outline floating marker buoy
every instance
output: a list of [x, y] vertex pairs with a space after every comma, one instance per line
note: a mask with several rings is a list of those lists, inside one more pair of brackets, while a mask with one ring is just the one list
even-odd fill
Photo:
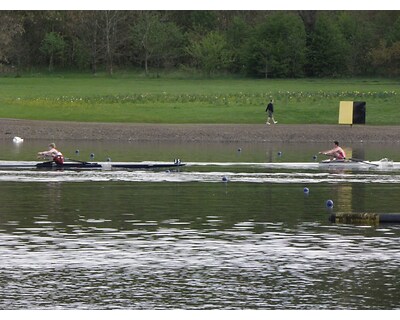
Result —
[[309, 193], [309, 188], [305, 187], [304, 186], [303, 192], [307, 194]]
[[225, 176], [223, 176], [222, 179], [223, 182], [228, 182], [228, 178]]
[[327, 208], [333, 208], [334, 204], [332, 200], [327, 200], [326, 205]]

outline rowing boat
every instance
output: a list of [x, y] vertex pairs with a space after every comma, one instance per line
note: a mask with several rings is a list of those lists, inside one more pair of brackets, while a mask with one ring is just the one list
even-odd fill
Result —
[[52, 161], [43, 162], [29, 161], [0, 161], [0, 170], [11, 169], [31, 169], [54, 170], [109, 170], [116, 169], [114, 170], [145, 169], [164, 169], [180, 167], [186, 165], [180, 161], [168, 162], [95, 162], [73, 161], [66, 161], [63, 165], [59, 165]]
[[324, 167], [345, 168], [354, 168], [373, 167], [377, 167], [381, 164], [377, 162], [376, 162], [361, 160], [356, 160], [351, 158], [349, 159], [340, 160], [334, 159], [330, 160], [326, 160], [319, 162], [319, 166]]
[[74, 160], [65, 161], [63, 166], [57, 165], [53, 162], [17, 161], [0, 161], [0, 170], [31, 169], [54, 170], [113, 170], [158, 169], [171, 169], [183, 166], [194, 167], [202, 167], [206, 166], [211, 167], [247, 167], [260, 169], [291, 170], [380, 170], [385, 171], [400, 170], [400, 163], [391, 161], [386, 159], [382, 159], [378, 161], [350, 160], [343, 161], [335, 160], [327, 160], [319, 162], [261, 162], [257, 163], [253, 162], [190, 162], [182, 163], [178, 160], [171, 162], [144, 161], [142, 162], [87, 162]]
[[259, 169], [289, 170], [340, 170], [344, 169], [355, 170], [380, 170], [384, 171], [387, 170], [391, 171], [400, 169], [400, 162], [394, 162], [385, 158], [377, 161], [351, 160], [342, 161], [336, 160], [326, 160], [319, 162], [186, 162], [186, 166], [192, 167], [193, 166], [238, 167], [251, 167]]

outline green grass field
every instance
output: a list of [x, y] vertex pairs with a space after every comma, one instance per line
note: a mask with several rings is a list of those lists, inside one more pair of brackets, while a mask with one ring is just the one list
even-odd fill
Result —
[[338, 124], [339, 104], [340, 100], [366, 101], [367, 107], [366, 123], [372, 125], [400, 125], [399, 81], [388, 79], [307, 79], [285, 80], [262, 79], [258, 80], [244, 79], [213, 79], [209, 80], [171, 77], [159, 78], [147, 78], [133, 74], [121, 74], [111, 77], [104, 75], [93, 76], [77, 74], [63, 74], [65, 75], [23, 76], [18, 78], [0, 77], [0, 118], [108, 122], [157, 123], [265, 123], [265, 107], [271, 97], [275, 100], [275, 118], [282, 124]]

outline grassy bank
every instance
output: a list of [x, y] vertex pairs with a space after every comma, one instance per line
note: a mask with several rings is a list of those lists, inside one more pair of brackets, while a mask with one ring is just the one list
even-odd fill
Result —
[[11, 78], [0, 78], [0, 118], [110, 122], [159, 123], [265, 123], [265, 107], [270, 97], [275, 100], [275, 117], [279, 122], [289, 124], [334, 124], [338, 123], [339, 100], [367, 101], [367, 124], [376, 125], [400, 125], [399, 98], [399, 82], [394, 80], [380, 79], [347, 79], [335, 80], [329, 79], [273, 80], [225, 79], [203, 80], [167, 78], [155, 78], [151, 79], [127, 74], [113, 77], [101, 76], [95, 77], [83, 75], [46, 76]]

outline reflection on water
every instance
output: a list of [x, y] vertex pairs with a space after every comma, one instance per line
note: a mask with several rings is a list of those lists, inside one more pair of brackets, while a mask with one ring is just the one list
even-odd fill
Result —
[[0, 244], [0, 279], [1, 289], [0, 304], [3, 309], [39, 308], [92, 309], [375, 309], [398, 308], [399, 274], [400, 253], [398, 249], [400, 230], [399, 225], [383, 225], [376, 227], [335, 225], [328, 222], [328, 213], [324, 206], [325, 200], [332, 197], [335, 201], [335, 210], [357, 209], [358, 199], [348, 197], [361, 187], [364, 196], [362, 206], [366, 210], [380, 209], [391, 211], [397, 206], [398, 185], [350, 184], [345, 187], [335, 184], [315, 184], [308, 195], [303, 194], [303, 184], [203, 183], [97, 182], [75, 183], [35, 183], [1, 182], [0, 187], [1, 197]]
[[[302, 225], [293, 233], [282, 233], [280, 224], [265, 226], [261, 235], [235, 229], [218, 232], [200, 232], [196, 230], [160, 229], [146, 236], [138, 232], [124, 232], [116, 234], [116, 230], [99, 228], [99, 235], [85, 238], [78, 231], [79, 237], [43, 230], [41, 236], [34, 235], [39, 229], [25, 230], [30, 236], [19, 236], [22, 240], [3, 239], [13, 252], [2, 251], [2, 257], [13, 257], [2, 264], [4, 289], [8, 294], [2, 301], [2, 306], [12, 308], [127, 308], [138, 309], [169, 308], [227, 308], [231, 309], [246, 308], [308, 309], [313, 308], [397, 308], [398, 276], [399, 253], [391, 237], [382, 233], [381, 240], [373, 240], [362, 236], [360, 230], [350, 236], [336, 235], [332, 233], [314, 234], [315, 227]], [[26, 249], [15, 248], [18, 242]], [[385, 253], [380, 250], [381, 245], [385, 245]]]
[[[201, 168], [193, 166], [176, 171], [73, 172], [1, 171], [0, 179], [0, 309], [398, 309], [400, 252], [399, 247], [400, 225], [361, 226], [329, 223], [326, 199], [334, 200], [334, 212], [398, 212], [399, 172], [343, 172], [232, 167], [226, 168], [208, 166]], [[141, 144], [128, 142], [114, 143], [65, 141], [61, 143], [64, 153], [71, 156], [79, 148], [79, 160], [89, 160], [89, 153], [95, 153], [97, 162], [110, 157], [115, 161], [170, 160], [178, 157], [187, 162], [271, 162], [312, 161], [311, 156], [327, 146], [317, 145], [258, 144]], [[32, 155], [49, 143], [41, 141], [30, 142], [26, 139], [17, 151], [11, 143], [0, 143], [1, 160], [33, 160]], [[361, 154], [373, 161], [386, 157], [399, 161], [399, 152], [391, 146], [359, 146], [353, 146], [353, 156]], [[306, 185], [310, 193], [302, 192]]]
[[[144, 160], [159, 161], [171, 161], [177, 158], [181, 159], [185, 162], [221, 162], [230, 161], [253, 162], [308, 162], [324, 160], [326, 156], [318, 155], [318, 151], [325, 150], [330, 147], [331, 142], [323, 143], [256, 143], [246, 142], [212, 143], [207, 142], [201, 143], [145, 142], [125, 141], [96, 141], [84, 140], [80, 141], [70, 140], [55, 141], [65, 156], [69, 158], [85, 161], [107, 161], [108, 157], [115, 161], [140, 161]], [[346, 150], [355, 158], [370, 160], [378, 160], [385, 158], [400, 162], [400, 148], [392, 143], [385, 144], [379, 143], [354, 143], [350, 146], [345, 146]], [[1, 160], [36, 160], [37, 151], [47, 147], [49, 140], [30, 140], [26, 136], [22, 144], [14, 144], [11, 139], [7, 141], [0, 141], [0, 148]], [[94, 154], [94, 160], [89, 156]]]

